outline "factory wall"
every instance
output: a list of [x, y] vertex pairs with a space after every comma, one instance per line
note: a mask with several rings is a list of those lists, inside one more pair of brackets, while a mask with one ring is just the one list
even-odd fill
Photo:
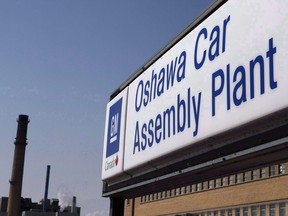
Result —
[[[219, 178], [213, 179], [213, 175], [209, 180], [166, 191], [160, 191], [157, 193], [144, 195], [140, 197], [136, 197], [134, 201], [131, 199], [125, 199], [125, 216], [131, 216], [135, 215], [139, 216], [156, 215], [180, 215], [223, 216], [254, 216], [252, 209], [256, 212], [255, 216], [263, 216], [264, 208], [267, 216], [270, 212], [270, 208], [274, 208], [276, 216], [283, 216], [287, 214], [284, 211], [288, 212], [288, 196], [287, 192], [288, 186], [288, 162], [279, 164], [273, 164], [269, 166], [260, 167], [250, 170], [242, 170], [244, 171]], [[280, 210], [282, 207], [282, 215]], [[245, 214], [246, 210], [249, 214]]]

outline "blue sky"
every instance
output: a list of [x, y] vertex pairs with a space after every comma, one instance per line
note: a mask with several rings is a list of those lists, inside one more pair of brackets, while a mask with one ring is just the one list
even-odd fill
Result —
[[44, 195], [46, 165], [51, 164], [49, 198], [57, 198], [57, 193], [62, 192], [77, 197], [78, 204], [82, 209], [82, 216], [108, 215], [109, 200], [101, 198], [102, 188], [101, 171], [105, 110], [111, 93], [183, 30], [211, 4], [212, 0], [195, 1], [191, 0], [180, 0], [134, 1], [130, 0], [116, 1], [84, 0], [14, 0], [0, 2], [0, 137], [0, 196], [8, 196], [14, 148], [17, 124], [16, 120], [19, 114], [27, 114], [31, 118], [28, 127], [28, 142], [26, 153], [22, 197], [30, 197], [37, 203]]

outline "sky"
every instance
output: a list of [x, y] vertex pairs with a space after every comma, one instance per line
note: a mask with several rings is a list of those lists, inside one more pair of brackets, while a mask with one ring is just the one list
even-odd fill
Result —
[[109, 215], [109, 199], [102, 196], [101, 168], [106, 106], [112, 93], [125, 81], [198, 17], [211, 4], [213, 0], [155, 0], [136, 1], [130, 0], [113, 1], [95, 0], [1, 0], [0, 4], [0, 165], [0, 197], [9, 195], [9, 181], [11, 175], [18, 114], [24, 114], [29, 115], [29, 119], [24, 174], [22, 192], [22, 197], [29, 197], [36, 203], [44, 197], [46, 170], [47, 165], [51, 165], [49, 190], [48, 198], [59, 198], [69, 201], [73, 196], [77, 196], [77, 205], [81, 207], [81, 216], [104, 216]]

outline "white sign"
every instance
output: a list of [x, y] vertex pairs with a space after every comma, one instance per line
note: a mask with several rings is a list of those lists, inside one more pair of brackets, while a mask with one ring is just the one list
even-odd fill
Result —
[[127, 97], [128, 89], [127, 88], [123, 91], [107, 104], [106, 115], [105, 129], [104, 142], [103, 154], [102, 175], [103, 180], [110, 178], [119, 174], [123, 172], [123, 163], [124, 159], [123, 159], [125, 127], [126, 113], [126, 109]]
[[124, 171], [128, 171], [174, 151], [191, 145], [204, 139], [255, 120], [282, 109], [288, 107], [288, 27], [288, 1], [281, 0], [271, 1], [230, 0], [186, 36], [129, 85], [126, 125]]

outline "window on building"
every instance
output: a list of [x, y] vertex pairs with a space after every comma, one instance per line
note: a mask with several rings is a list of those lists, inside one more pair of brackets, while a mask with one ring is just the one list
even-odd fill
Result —
[[243, 181], [246, 182], [250, 180], [250, 176], [251, 172], [249, 171], [250, 172], [245, 172], [244, 175]]
[[172, 190], [173, 195], [176, 196], [178, 193], [177, 188], [176, 188]]
[[257, 216], [257, 210], [256, 206], [252, 206], [251, 209], [251, 216]]
[[232, 216], [232, 209], [228, 209], [228, 216]]
[[179, 187], [179, 195], [184, 194], [184, 191], [185, 187], [181, 187], [180, 189]]
[[176, 194], [176, 189], [171, 189], [171, 196], [175, 196]]
[[179, 195], [180, 188], [176, 188], [175, 190], [175, 194], [176, 196]]
[[207, 214], [207, 216], [212, 216], [212, 212], [211, 214], [210, 210]]
[[181, 188], [181, 194], [185, 194], [186, 192], [186, 186], [185, 186]]
[[212, 189], [213, 187], [213, 180], [210, 180], [209, 183], [209, 189]]
[[265, 168], [261, 168], [260, 171], [260, 178], [265, 178], [266, 176], [266, 168], [264, 167]]
[[189, 191], [189, 186], [186, 186], [185, 189], [184, 193], [188, 193]]
[[218, 179], [215, 179], [214, 182], [214, 188], [218, 188]]
[[221, 179], [221, 186], [226, 186], [226, 179], [227, 178], [223, 177]]
[[280, 174], [285, 174], [285, 164], [283, 163], [281, 164], [279, 164], [279, 174], [282, 175]]
[[202, 183], [197, 183], [197, 191], [201, 191], [202, 189]]
[[237, 174], [236, 174], [235, 178], [235, 182], [236, 184], [241, 182], [241, 174], [239, 173]]
[[243, 216], [248, 216], [248, 207], [244, 207], [243, 210]]
[[260, 216], [266, 216], [266, 206], [264, 205], [260, 205]]
[[256, 180], [258, 178], [257, 171], [258, 170], [253, 170], [252, 173], [252, 180]]
[[228, 184], [231, 185], [233, 184], [233, 176], [228, 176]]
[[240, 216], [240, 208], [236, 208], [235, 211], [235, 216]]
[[269, 207], [269, 216], [275, 216], [275, 204], [270, 204]]
[[158, 198], [158, 193], [155, 193], [154, 196], [154, 200], [157, 200]]
[[279, 216], [286, 216], [286, 207], [285, 203], [280, 203], [279, 206]]
[[225, 210], [221, 210], [220, 212], [221, 216], [225, 216]]
[[186, 187], [187, 186], [181, 188], [181, 194], [185, 194], [186, 192]]
[[191, 184], [190, 191], [191, 192], [195, 192], [195, 184], [193, 184], [192, 186]]
[[218, 211], [214, 211], [214, 216], [218, 216]]
[[183, 191], [182, 188], [182, 187], [178, 189], [179, 193], [177, 194], [181, 195]]
[[203, 182], [202, 186], [203, 190], [207, 190], [207, 182]]
[[271, 165], [269, 168], [269, 176], [274, 176], [275, 174], [275, 165]]

